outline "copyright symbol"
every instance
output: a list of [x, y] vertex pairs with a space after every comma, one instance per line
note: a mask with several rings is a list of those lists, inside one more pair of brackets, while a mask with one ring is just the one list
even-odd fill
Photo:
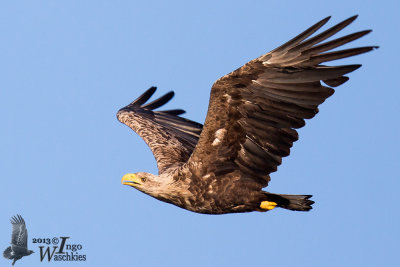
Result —
[[59, 239], [57, 237], [53, 237], [55, 238], [52, 238], [52, 242], [55, 246], [56, 245], [59, 243]]

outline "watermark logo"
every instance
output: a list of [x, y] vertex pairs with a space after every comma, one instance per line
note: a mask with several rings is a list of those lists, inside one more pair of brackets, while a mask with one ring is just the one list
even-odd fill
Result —
[[18, 215], [11, 218], [12, 229], [11, 242], [11, 246], [7, 247], [3, 252], [3, 256], [7, 259], [13, 260], [12, 265], [14, 265], [16, 261], [20, 259], [31, 254], [35, 252], [27, 249], [27, 240], [28, 234], [25, 222], [22, 216]]
[[86, 255], [82, 253], [83, 245], [78, 243], [74, 244], [71, 243], [67, 240], [71, 237], [59, 236], [61, 237], [45, 238], [34, 238], [32, 243], [44, 244], [46, 245], [39, 246], [40, 252], [40, 260], [41, 262], [45, 260], [49, 262], [53, 260], [54, 261], [86, 261]]
[[[58, 262], [60, 261], [69, 262], [87, 261], [87, 257], [84, 252], [84, 248], [81, 243], [71, 242], [72, 238], [68, 236], [62, 236], [46, 238], [32, 238], [33, 246], [38, 246], [39, 252], [39, 258], [40, 262], [52, 262], [50, 261]], [[21, 215], [18, 215], [11, 218], [12, 230], [11, 241], [11, 245], [4, 250], [3, 255], [6, 259], [13, 260], [12, 265], [18, 260], [35, 252], [28, 249], [28, 234], [25, 222]]]

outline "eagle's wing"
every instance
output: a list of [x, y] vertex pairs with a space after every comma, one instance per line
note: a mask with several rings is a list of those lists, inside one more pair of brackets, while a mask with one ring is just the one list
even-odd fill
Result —
[[157, 162], [159, 173], [160, 174], [169, 169], [178, 167], [187, 161], [197, 143], [202, 128], [201, 124], [189, 120], [178, 116], [186, 111], [180, 109], [163, 111], [152, 111], [166, 103], [175, 95], [172, 91], [157, 99], [147, 104], [145, 104], [150, 97], [155, 93], [157, 87], [152, 87], [130, 104], [118, 111], [117, 116], [118, 120], [133, 129], [137, 134], [143, 138], [152, 151]]
[[263, 187], [267, 185], [269, 180], [269, 173], [274, 172], [281, 163], [282, 157], [288, 156], [293, 143], [298, 139], [298, 134], [295, 129], [303, 127], [305, 123], [304, 119], [310, 119], [315, 116], [318, 111], [318, 106], [334, 93], [334, 89], [322, 85], [321, 81], [327, 85], [333, 87], [343, 84], [349, 79], [344, 75], [357, 69], [362, 65], [326, 66], [320, 63], [352, 56], [370, 51], [375, 47], [371, 46], [326, 52], [357, 39], [367, 34], [370, 30], [362, 31], [326, 42], [321, 43], [354, 21], [356, 15], [317, 35], [309, 37], [328, 21], [329, 17], [317, 23], [293, 39], [274, 50], [260, 57], [249, 62], [240, 68], [216, 81], [212, 87], [208, 111], [204, 126], [198, 143], [186, 166], [198, 176], [216, 176], [234, 171], [240, 171], [241, 177], [255, 181], [259, 186]]
[[22, 250], [27, 249], [27, 235], [28, 235], [24, 219], [19, 215], [12, 217], [11, 223], [12, 225], [12, 236], [11, 240], [12, 250], [15, 252]]

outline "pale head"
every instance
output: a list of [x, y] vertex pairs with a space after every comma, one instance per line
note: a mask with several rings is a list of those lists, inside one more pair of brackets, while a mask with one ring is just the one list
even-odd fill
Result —
[[139, 172], [137, 173], [131, 173], [125, 174], [122, 178], [121, 183], [135, 188], [141, 191], [154, 197], [156, 197], [165, 192], [168, 191], [169, 183], [168, 177], [163, 177], [143, 172]]

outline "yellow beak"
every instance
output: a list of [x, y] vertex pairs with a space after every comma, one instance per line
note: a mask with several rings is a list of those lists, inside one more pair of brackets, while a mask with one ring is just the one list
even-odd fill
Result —
[[131, 186], [140, 185], [141, 183], [140, 179], [138, 178], [136, 174], [132, 174], [130, 173], [123, 176], [121, 182], [123, 185], [127, 185]]

